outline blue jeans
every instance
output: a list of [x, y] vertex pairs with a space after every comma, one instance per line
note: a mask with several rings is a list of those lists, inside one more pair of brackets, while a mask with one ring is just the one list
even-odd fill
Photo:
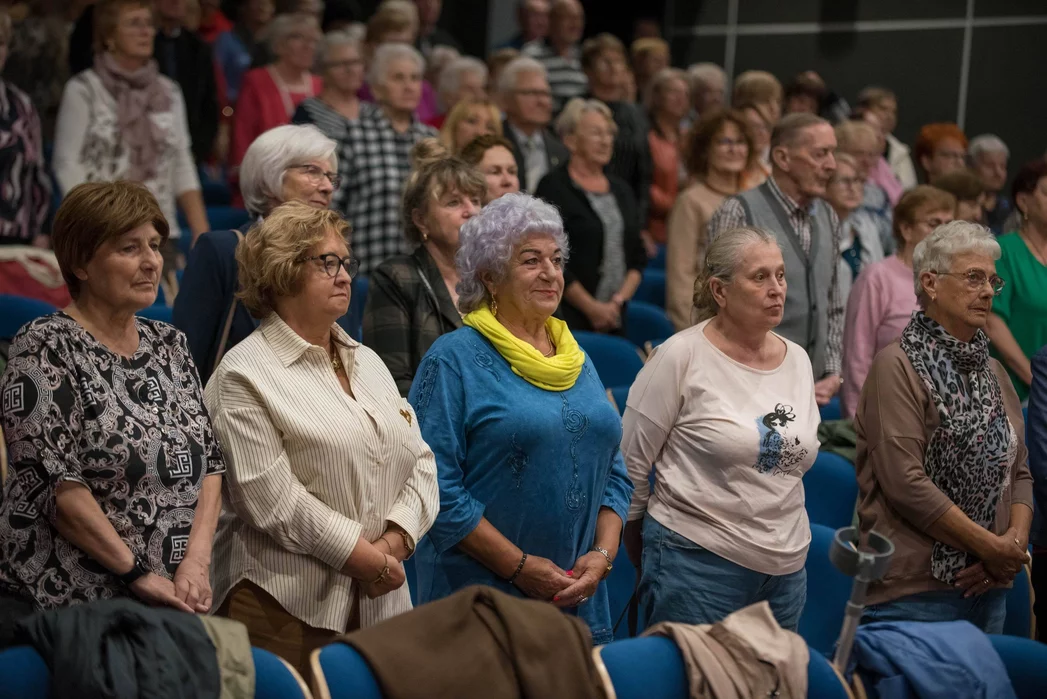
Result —
[[965, 599], [963, 590], [946, 590], [923, 592], [865, 608], [861, 621], [862, 624], [884, 621], [942, 622], [946, 621], [967, 620], [988, 634], [1000, 634], [1003, 630], [1006, 614], [1006, 590], [997, 589]]
[[642, 623], [645, 628], [663, 621], [697, 624], [716, 623], [735, 611], [761, 601], [767, 601], [777, 621], [783, 628], [796, 631], [806, 600], [806, 569], [780, 576], [763, 574], [731, 562], [703, 548], [657, 522], [653, 517], [647, 514], [643, 527], [642, 573], [638, 591], [638, 599]]

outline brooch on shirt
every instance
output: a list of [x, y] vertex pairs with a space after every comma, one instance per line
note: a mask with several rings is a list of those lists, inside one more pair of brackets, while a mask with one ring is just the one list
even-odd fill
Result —
[[410, 427], [412, 422], [412, 418], [410, 412], [405, 409], [400, 409], [399, 413], [407, 422]]

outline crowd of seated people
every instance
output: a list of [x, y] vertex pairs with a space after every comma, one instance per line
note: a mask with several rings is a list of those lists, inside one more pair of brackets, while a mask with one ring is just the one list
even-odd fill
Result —
[[[754, 69], [732, 77], [710, 62], [675, 68], [665, 39], [587, 34], [579, 0], [520, 0], [518, 34], [487, 57], [467, 56], [431, 0], [383, 0], [369, 17], [340, 16], [317, 2], [99, 0], [83, 12], [0, 14], [0, 298], [31, 297], [55, 307], [3, 338], [0, 425], [10, 464], [0, 500], [0, 646], [29, 614], [116, 597], [243, 622], [253, 645], [273, 651], [308, 677], [310, 653], [341, 634], [375, 625], [476, 583], [551, 604], [587, 623], [596, 644], [616, 635], [607, 580], [621, 548], [638, 571], [634, 594], [642, 628], [664, 621], [706, 625], [764, 600], [780, 626], [796, 631], [809, 600], [805, 567], [812, 539], [803, 481], [819, 453], [823, 415], [835, 405], [853, 435], [857, 526], [889, 535], [897, 550], [888, 578], [871, 585], [863, 621], [969, 621], [990, 634], [1002, 630], [1006, 591], [1038, 553], [1033, 583], [1047, 590], [1045, 537], [1033, 530], [1034, 494], [1047, 484], [1047, 450], [1024, 446], [1027, 404], [1031, 434], [1047, 435], [1047, 158], [1022, 164], [1008, 184], [1010, 150], [996, 134], [968, 137], [956, 123], [926, 123], [910, 145], [897, 136], [899, 95], [877, 84], [844, 98], [811, 70], [792, 77]], [[590, 342], [633, 346], [645, 361], [617, 412]], [[667, 330], [638, 342], [638, 314], [651, 311]], [[66, 46], [57, 58], [29, 37], [60, 35]], [[145, 317], [160, 304], [171, 323]], [[55, 63], [43, 82], [37, 60]]]

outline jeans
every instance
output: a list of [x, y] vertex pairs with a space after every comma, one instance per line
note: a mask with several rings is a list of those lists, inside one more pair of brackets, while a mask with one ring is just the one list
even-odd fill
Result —
[[862, 624], [885, 621], [937, 622], [967, 620], [988, 634], [1000, 634], [1003, 630], [1006, 614], [1006, 589], [993, 589], [981, 595], [963, 598], [964, 590], [946, 590], [925, 592], [870, 606], [865, 609], [861, 620]]
[[657, 522], [653, 517], [647, 514], [643, 527], [642, 573], [638, 593], [641, 620], [645, 628], [663, 621], [697, 624], [716, 623], [735, 611], [761, 601], [767, 601], [781, 628], [796, 631], [806, 600], [806, 570], [802, 568], [794, 573], [778, 576], [763, 574], [731, 562], [701, 547]]

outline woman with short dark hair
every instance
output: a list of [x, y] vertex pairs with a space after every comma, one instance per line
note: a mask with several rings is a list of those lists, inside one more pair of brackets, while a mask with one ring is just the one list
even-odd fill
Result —
[[81, 184], [70, 191], [56, 215], [52, 234], [55, 253], [74, 302], [67, 308], [29, 323], [16, 335], [0, 389], [3, 397], [3, 429], [11, 470], [0, 506], [0, 596], [20, 600], [26, 610], [46, 610], [123, 595], [189, 612], [206, 613], [211, 605], [210, 569], [212, 541], [221, 505], [223, 457], [212, 430], [199, 379], [184, 336], [172, 326], [135, 315], [155, 302], [162, 266], [160, 248], [168, 236], [168, 222], [153, 196], [141, 185], [119, 182]]

